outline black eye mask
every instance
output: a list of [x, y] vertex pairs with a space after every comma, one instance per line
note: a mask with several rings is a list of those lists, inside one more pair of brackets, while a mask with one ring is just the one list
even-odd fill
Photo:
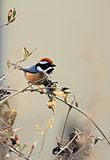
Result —
[[45, 72], [48, 74], [49, 74], [53, 72], [54, 68], [51, 68]]
[[47, 68], [51, 67], [55, 67], [57, 65], [49, 63], [44, 64], [38, 63], [37, 62], [36, 67], [40, 66], [43, 70], [49, 69]]
[[36, 67], [39, 66], [44, 70], [45, 70], [51, 66], [51, 64], [50, 63], [44, 64], [38, 63], [37, 62]]

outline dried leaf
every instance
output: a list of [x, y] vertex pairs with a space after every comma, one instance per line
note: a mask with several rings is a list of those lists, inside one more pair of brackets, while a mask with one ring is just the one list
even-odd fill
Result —
[[29, 159], [37, 143], [37, 141], [36, 141], [32, 144], [31, 149], [29, 153], [28, 157]]
[[52, 109], [53, 113], [55, 113], [55, 109], [57, 104], [55, 99], [50, 99], [52, 100], [49, 100], [47, 104], [49, 109]]
[[31, 149], [33, 150], [35, 147], [37, 143], [37, 141], [36, 141], [32, 144]]
[[26, 60], [30, 55], [30, 54], [26, 47], [23, 48], [24, 59]]
[[8, 15], [7, 19], [8, 17], [8, 22], [9, 24], [13, 15], [13, 11], [11, 10], [9, 10]]
[[10, 137], [11, 142], [13, 146], [17, 144], [19, 144], [19, 140], [18, 142], [19, 139], [17, 135]]
[[76, 100], [75, 102], [75, 105], [78, 109], [79, 105], [79, 104]]
[[36, 48], [30, 52], [28, 51], [26, 47], [23, 48], [24, 60], [26, 60], [34, 51], [38, 48]]
[[7, 61], [7, 65], [8, 69], [12, 66], [11, 65], [10, 61]]
[[30, 55], [29, 51], [27, 50], [26, 54], [24, 58], [27, 59]]
[[37, 124], [34, 126], [36, 127], [38, 132], [42, 135], [46, 134], [45, 133], [43, 129]]
[[97, 144], [98, 141], [103, 141], [103, 138], [101, 137], [96, 137], [94, 141], [94, 144]]
[[53, 93], [55, 96], [64, 97], [64, 92], [59, 89], [57, 89], [53, 91]]
[[47, 129], [52, 128], [53, 128], [54, 120], [52, 117], [48, 122], [47, 125]]
[[25, 46], [23, 49], [23, 54], [26, 55], [27, 50]]

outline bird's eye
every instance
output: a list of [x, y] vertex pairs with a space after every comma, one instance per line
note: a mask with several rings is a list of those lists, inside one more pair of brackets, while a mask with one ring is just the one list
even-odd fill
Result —
[[48, 62], [47, 64], [44, 65], [48, 68], [49, 66]]

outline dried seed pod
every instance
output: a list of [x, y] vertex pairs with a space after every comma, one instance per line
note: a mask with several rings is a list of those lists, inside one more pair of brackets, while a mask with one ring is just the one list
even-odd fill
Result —
[[57, 104], [55, 99], [53, 98], [54, 99], [50, 99], [47, 104], [49, 109], [52, 109], [53, 113], [55, 113], [55, 109]]

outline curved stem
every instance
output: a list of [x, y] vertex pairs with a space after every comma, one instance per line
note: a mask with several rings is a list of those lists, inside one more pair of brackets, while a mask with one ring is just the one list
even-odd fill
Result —
[[61, 137], [61, 145], [63, 141], [63, 138], [66, 126], [69, 115], [72, 108], [70, 107], [69, 107], [65, 120], [63, 129]]
[[93, 119], [84, 112], [78, 108], [73, 106], [74, 105], [68, 104], [70, 103], [65, 102], [61, 99], [58, 97], [56, 97], [56, 99], [62, 102], [67, 105], [71, 108], [75, 109], [76, 110], [82, 114], [91, 121], [94, 125], [99, 131], [108, 143], [110, 146], [110, 141], [109, 140], [100, 128]]

